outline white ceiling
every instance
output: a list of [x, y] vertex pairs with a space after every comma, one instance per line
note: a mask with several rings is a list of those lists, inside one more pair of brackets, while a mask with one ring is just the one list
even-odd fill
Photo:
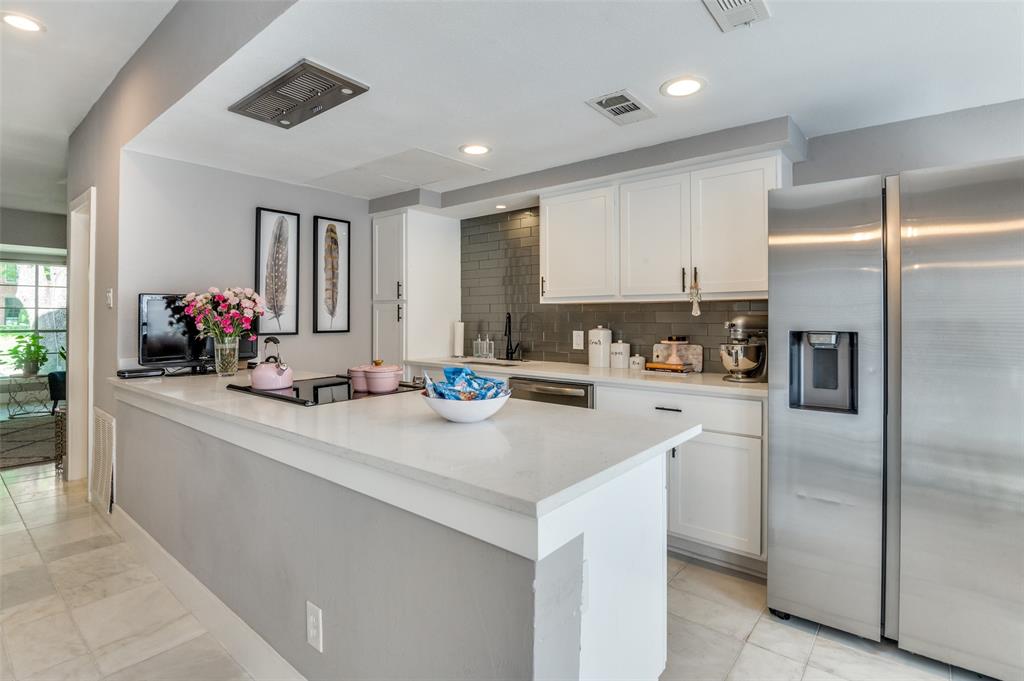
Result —
[[[359, 166], [414, 148], [472, 162], [487, 170], [424, 185], [439, 192], [790, 113], [808, 137], [1024, 97], [1024, 2], [962, 2], [768, 1], [772, 20], [723, 35], [699, 2], [361, 2], [301, 0], [144, 131], [130, 146], [147, 153], [369, 197], [400, 191], [403, 185], [377, 187]], [[227, 106], [305, 57], [369, 85], [370, 91], [289, 131], [227, 112]], [[627, 87], [656, 112], [657, 118], [618, 128], [584, 105], [586, 99]], [[688, 72], [705, 78], [709, 87], [694, 97], [672, 101], [657, 94], [662, 81]], [[494, 152], [484, 157], [462, 157], [457, 148], [468, 141], [489, 144]]]
[[0, 154], [2, 158], [0, 206], [57, 213], [66, 213], [65, 179], [68, 138], [123, 65], [173, 6], [175, 0], [2, 0], [0, 10], [24, 13], [44, 22], [45, 32], [27, 33], [0, 23]]

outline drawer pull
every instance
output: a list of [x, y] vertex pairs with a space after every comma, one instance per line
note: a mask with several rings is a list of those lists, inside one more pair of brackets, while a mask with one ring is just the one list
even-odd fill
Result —
[[678, 413], [682, 413], [682, 409], [669, 407], [655, 406], [655, 410], [665, 411]]

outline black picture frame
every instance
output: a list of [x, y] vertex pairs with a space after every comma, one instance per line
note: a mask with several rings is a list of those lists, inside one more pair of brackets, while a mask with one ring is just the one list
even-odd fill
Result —
[[[351, 328], [351, 221], [316, 215], [313, 218], [314, 242], [312, 266], [313, 290], [313, 333], [349, 333]], [[338, 284], [344, 283], [343, 293], [344, 297], [344, 322], [341, 328], [323, 328], [321, 317], [321, 305], [321, 294], [326, 291], [326, 286], [322, 286], [321, 275], [324, 271], [322, 250], [324, 246], [321, 233], [326, 231], [326, 225], [321, 229], [321, 222], [344, 225], [344, 238], [339, 237], [340, 250], [344, 250], [343, 257], [339, 257], [339, 267], [344, 266], [343, 276], [339, 273]], [[340, 308], [342, 291], [339, 290], [338, 310]]]
[[[265, 217], [273, 218], [275, 216], [286, 218], [288, 233], [287, 246], [288, 254], [287, 261], [285, 307], [279, 318], [272, 319], [270, 308], [256, 326], [256, 334], [291, 335], [298, 335], [300, 322], [299, 271], [301, 264], [301, 222], [299, 213], [257, 206], [255, 224], [255, 246], [254, 289], [266, 298], [264, 271], [268, 254], [262, 253], [263, 245], [273, 238], [272, 234], [264, 238], [264, 231], [268, 231], [276, 228], [276, 219], [272, 221], [273, 226], [268, 230]], [[290, 266], [294, 259], [294, 267]]]

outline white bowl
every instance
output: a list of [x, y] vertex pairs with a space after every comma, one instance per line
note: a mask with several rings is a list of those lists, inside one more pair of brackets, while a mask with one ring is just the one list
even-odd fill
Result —
[[503, 407], [509, 398], [508, 394], [498, 397], [489, 399], [460, 401], [434, 398], [422, 393], [423, 398], [433, 411], [449, 421], [461, 423], [471, 423], [485, 420], [493, 415]]

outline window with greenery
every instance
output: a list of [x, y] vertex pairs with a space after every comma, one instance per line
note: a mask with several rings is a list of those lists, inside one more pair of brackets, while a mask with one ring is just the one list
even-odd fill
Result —
[[67, 344], [67, 267], [63, 265], [0, 262], [0, 295], [2, 299], [0, 322], [0, 375], [7, 376], [18, 373], [11, 363], [9, 352], [18, 336], [38, 332], [48, 350], [48, 362], [39, 370], [42, 374], [66, 369], [58, 354], [59, 349]]

